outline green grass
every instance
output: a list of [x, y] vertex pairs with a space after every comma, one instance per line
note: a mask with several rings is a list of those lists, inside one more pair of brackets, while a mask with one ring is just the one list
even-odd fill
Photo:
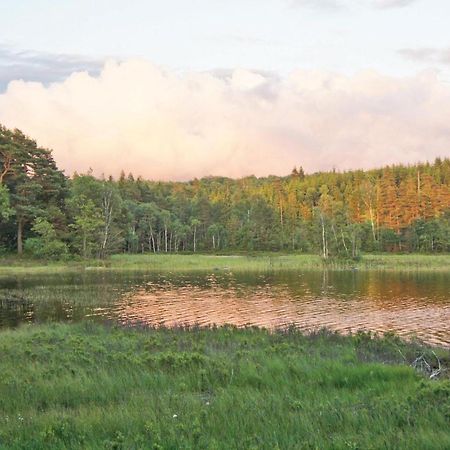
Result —
[[[323, 332], [305, 336], [295, 331], [271, 333], [264, 330], [231, 328], [178, 330], [127, 329], [89, 324], [67, 325], [54, 324], [49, 326], [28, 326], [0, 333], [0, 448], [15, 449], [261, 449], [403, 449], [450, 449], [450, 379], [430, 381], [407, 366], [422, 350], [414, 344], [406, 344], [393, 337], [374, 339], [366, 335], [347, 337]], [[440, 350], [438, 354], [443, 361], [450, 358], [449, 351]]]
[[51, 262], [12, 258], [4, 258], [0, 264], [0, 275], [58, 273], [91, 270], [129, 270], [152, 271], [196, 271], [215, 270], [250, 271], [303, 270], [321, 270], [325, 267], [331, 270], [385, 270], [414, 271], [419, 270], [450, 271], [450, 254], [432, 255], [408, 254], [401, 255], [389, 254], [372, 254], [364, 255], [359, 261], [347, 260], [332, 260], [325, 266], [319, 256], [307, 254], [256, 253], [252, 255], [158, 254], [131, 255], [127, 254], [114, 255], [105, 261], [93, 260], [85, 261]]
[[363, 269], [371, 269], [404, 270], [435, 270], [450, 271], [450, 254], [433, 255], [413, 254], [368, 254], [363, 257], [361, 261], [357, 266]]

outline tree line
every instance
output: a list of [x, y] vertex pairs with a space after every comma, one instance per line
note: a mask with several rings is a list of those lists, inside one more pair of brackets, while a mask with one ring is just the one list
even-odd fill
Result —
[[16, 252], [44, 258], [67, 258], [74, 254], [84, 258], [104, 258], [112, 253], [266, 251], [317, 252], [325, 259], [332, 257], [358, 257], [361, 251], [450, 252], [450, 159], [437, 159], [432, 163], [388, 166], [381, 169], [321, 172], [306, 175], [300, 166], [284, 177], [271, 176], [262, 178], [251, 176], [239, 179], [220, 177], [207, 177], [186, 182], [162, 182], [145, 180], [123, 172], [118, 179], [76, 173], [70, 178], [58, 169], [50, 150], [40, 147], [22, 132], [0, 126], [0, 253]]

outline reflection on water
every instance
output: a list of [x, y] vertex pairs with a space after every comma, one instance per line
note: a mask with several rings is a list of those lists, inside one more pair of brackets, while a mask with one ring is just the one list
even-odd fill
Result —
[[450, 274], [440, 273], [346, 272], [301, 272], [287, 271], [267, 274], [219, 272], [215, 273], [157, 274], [100, 272], [46, 277], [38, 276], [0, 280], [0, 326], [14, 326], [22, 322], [71, 321], [87, 318], [91, 320], [112, 320], [122, 323], [141, 323], [170, 326], [184, 324], [216, 325], [233, 324], [238, 326], [255, 325], [271, 328], [295, 324], [301, 329], [308, 330], [324, 327], [343, 332], [354, 332], [361, 329], [376, 331], [393, 331], [404, 336], [414, 335], [430, 343], [450, 346]]

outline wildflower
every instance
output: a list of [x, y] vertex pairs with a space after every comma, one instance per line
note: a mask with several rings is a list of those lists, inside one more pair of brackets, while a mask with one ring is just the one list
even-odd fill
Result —
[[179, 415], [175, 414], [174, 413], [173, 418], [177, 418], [178, 416]]

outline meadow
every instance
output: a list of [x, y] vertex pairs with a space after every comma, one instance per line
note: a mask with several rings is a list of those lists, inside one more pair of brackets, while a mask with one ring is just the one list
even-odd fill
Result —
[[0, 448], [16, 449], [95, 449], [99, 448], [122, 449], [313, 449], [401, 448], [446, 449], [450, 447], [450, 380], [444, 377], [433, 380], [409, 366], [419, 354], [425, 354], [428, 362], [440, 360], [445, 365], [450, 359], [450, 351], [425, 349], [417, 343], [405, 343], [390, 335], [378, 339], [364, 333], [346, 337], [324, 331], [305, 336], [294, 329], [272, 333], [256, 328], [177, 329], [123, 328], [84, 323], [75, 325], [58, 324], [22, 327], [15, 330], [2, 331], [0, 335]]

